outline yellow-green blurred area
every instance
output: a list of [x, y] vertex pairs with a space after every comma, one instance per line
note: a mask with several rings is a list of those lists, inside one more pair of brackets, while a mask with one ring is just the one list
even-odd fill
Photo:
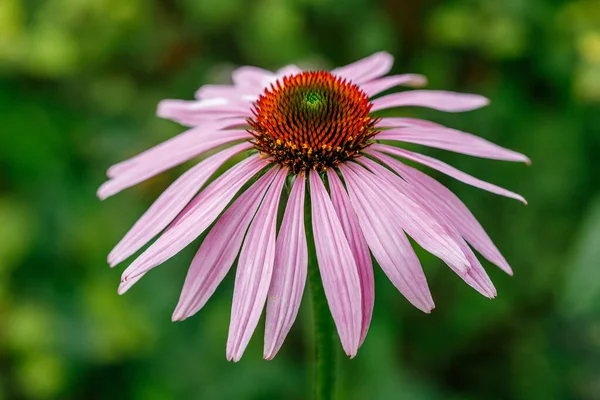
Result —
[[333, 68], [383, 49], [396, 56], [395, 73], [412, 72], [428, 75], [430, 87], [483, 94], [492, 100], [491, 107], [461, 115], [418, 109], [399, 110], [397, 114], [429, 119], [480, 136], [531, 156], [532, 167], [498, 162], [427, 149], [418, 149], [477, 176], [525, 195], [529, 206], [469, 187], [430, 171], [459, 195], [483, 224], [516, 272], [513, 278], [484, 262], [499, 292], [493, 302], [477, 294], [434, 257], [420, 253], [437, 306], [430, 316], [410, 307], [377, 267], [375, 312], [369, 335], [355, 360], [340, 359], [338, 399], [481, 400], [600, 399], [600, 1], [589, 0], [0, 0], [0, 399], [309, 399], [313, 337], [308, 295], [296, 323], [275, 361], [262, 360], [262, 324], [257, 330], [241, 363], [226, 362], [225, 349], [233, 283], [231, 272], [202, 311], [182, 324], [169, 321], [197, 243], [150, 273], [124, 296], [116, 295], [123, 265], [110, 270], [104, 257], [161, 191], [188, 166], [176, 168], [101, 203], [94, 194], [108, 166], [185, 130], [154, 115], [157, 102], [164, 98], [191, 99], [199, 85], [228, 82], [230, 70], [246, 63], [272, 69], [292, 62], [306, 67]]

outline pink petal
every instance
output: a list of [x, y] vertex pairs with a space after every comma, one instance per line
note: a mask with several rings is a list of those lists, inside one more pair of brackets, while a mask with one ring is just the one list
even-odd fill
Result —
[[478, 179], [434, 158], [391, 146], [380, 144], [372, 144], [371, 149], [394, 155], [399, 156], [435, 169], [465, 183], [493, 193], [518, 200], [526, 204], [526, 200], [521, 196], [515, 193], [489, 183]]
[[237, 101], [253, 101], [258, 97], [259, 91], [257, 90], [245, 89], [241, 89], [231, 85], [204, 85], [195, 92], [195, 97], [200, 100], [207, 100], [213, 98], [218, 98]]
[[[456, 245], [465, 258], [469, 269], [467, 270], [461, 265], [446, 261], [447, 265], [470, 285], [484, 295], [491, 298], [496, 297], [496, 291], [491, 281], [477, 258], [453, 225], [444, 214], [439, 211], [429, 200], [427, 193], [417, 190], [391, 171], [374, 161], [367, 158], [362, 158], [361, 162], [376, 174], [384, 179], [401, 193], [420, 206], [439, 226], [443, 231], [444, 235], [450, 238]], [[402, 208], [404, 204], [400, 203], [398, 205]], [[475, 272], [470, 270], [475, 268]]]
[[250, 66], [242, 66], [234, 71], [232, 74], [233, 81], [236, 87], [243, 88], [247, 88], [257, 92], [265, 88], [264, 82], [275, 75], [273, 72], [261, 68]]
[[422, 198], [429, 202], [448, 218], [450, 222], [469, 243], [487, 259], [511, 275], [512, 270], [483, 228], [464, 203], [453, 193], [435, 179], [414, 168], [408, 166], [393, 158], [369, 149], [367, 153], [379, 159], [391, 167], [404, 179], [422, 193]]
[[383, 194], [379, 189], [370, 186], [366, 180], [347, 165], [343, 164], [339, 167], [347, 186], [351, 202], [358, 218], [359, 225], [373, 255], [385, 273], [394, 285], [406, 298], [413, 305], [428, 314], [434, 306], [424, 273], [417, 257], [402, 229], [396, 215], [393, 211], [393, 206], [387, 195]]
[[373, 111], [396, 107], [411, 106], [420, 106], [448, 112], [459, 112], [468, 111], [480, 108], [489, 104], [489, 100], [482, 96], [473, 94], [453, 93], [455, 92], [427, 90], [415, 90], [399, 93], [395, 93], [373, 100]]
[[391, 88], [401, 85], [415, 87], [421, 87], [427, 85], [427, 79], [425, 76], [416, 74], [405, 74], [401, 75], [396, 75], [388, 76], [365, 83], [361, 84], [360, 87], [365, 93], [371, 97]]
[[216, 115], [228, 117], [241, 117], [245, 118], [251, 116], [251, 104], [245, 101], [222, 98], [209, 98], [211, 99], [195, 100], [190, 101], [180, 100], [170, 100], [172, 99], [163, 100], [158, 104], [157, 111], [157, 115], [162, 118], [169, 119], [186, 126], [195, 126], [207, 117], [214, 118]]
[[276, 71], [276, 77], [281, 78], [298, 74], [302, 72], [302, 69], [295, 65], [291, 64], [290, 64], [283, 67]]
[[227, 346], [227, 360], [239, 361], [255, 329], [263, 309], [270, 285], [275, 255], [277, 213], [281, 192], [287, 173], [287, 169], [280, 169], [265, 197], [255, 217], [250, 226], [240, 253], [236, 276], [230, 325]]
[[469, 267], [469, 263], [460, 247], [447, 231], [441, 222], [410, 198], [406, 192], [403, 180], [381, 165], [363, 157], [360, 161], [373, 171], [372, 175], [363, 168], [359, 168], [356, 164], [350, 166], [366, 178], [374, 176], [378, 179], [373, 179], [373, 185], [377, 185], [384, 191], [388, 192], [390, 198], [396, 206], [395, 211], [398, 216], [402, 229], [416, 241], [424, 249], [440, 258], [452, 268], [465, 274]]
[[444, 126], [430, 121], [413, 118], [390, 117], [388, 118], [382, 118], [376, 125], [377, 128], [388, 127], [386, 128], [401, 127], [412, 127], [416, 126], [427, 127], [442, 127]]
[[285, 76], [294, 75], [303, 71], [295, 65], [287, 65], [274, 73], [253, 67], [243, 67], [233, 72], [235, 85], [204, 85], [196, 92], [195, 97], [200, 100], [215, 99], [222, 99], [239, 104], [240, 101], [253, 103], [263, 91], [267, 87], [281, 78]]
[[344, 349], [347, 355], [351, 357], [355, 356], [359, 346], [361, 333], [361, 311], [362, 303], [360, 282], [356, 264], [350, 247], [330, 199], [318, 173], [311, 170], [309, 174], [313, 231], [317, 258], [326, 297]]
[[220, 152], [201, 162], [181, 176], [165, 190], [146, 212], [134, 225], [108, 256], [108, 261], [111, 266], [118, 264], [136, 252], [161, 231], [174, 219], [198, 191], [225, 161], [236, 154], [251, 147], [250, 143], [242, 143]]
[[362, 308], [362, 323], [360, 345], [364, 342], [371, 322], [374, 303], [374, 280], [372, 263], [368, 245], [360, 228], [357, 216], [353, 209], [347, 193], [340, 179], [334, 170], [328, 169], [328, 177], [332, 201], [333, 206], [340, 221], [357, 265], [361, 288]]
[[124, 271], [118, 293], [124, 293], [148, 271], [172, 257], [203, 233], [219, 215], [238, 191], [257, 173], [267, 164], [255, 154], [233, 167], [213, 182], [193, 199], [161, 236]]
[[423, 128], [425, 127], [411, 127], [385, 130], [376, 135], [375, 140], [395, 140], [423, 145], [478, 157], [508, 161], [525, 162], [529, 164], [530, 160], [524, 155], [497, 145], [477, 136], [456, 130], [443, 127]]
[[279, 234], [277, 238], [274, 267], [271, 285], [268, 296], [266, 315], [264, 359], [271, 359], [276, 355], [295, 320], [297, 315], [305, 285], [307, 273], [308, 256], [306, 236], [304, 222], [305, 180], [304, 175], [300, 174], [295, 179], [288, 201]]
[[277, 167], [268, 171], [240, 196], [225, 212], [219, 219], [203, 241], [191, 264], [178, 304], [172, 316], [173, 320], [184, 320], [199, 311], [212, 295], [231, 267], [240, 250], [244, 236], [266, 192], [278, 171]]
[[386, 74], [390, 71], [393, 64], [393, 56], [386, 52], [379, 52], [348, 65], [337, 68], [331, 71], [332, 74], [345, 78], [356, 84], [361, 84], [382, 76]]
[[206, 151], [228, 143], [249, 138], [250, 136], [246, 131], [236, 130], [218, 132], [220, 136], [213, 135], [204, 139], [191, 134], [185, 136], [181, 135], [177, 137], [177, 141], [162, 143], [159, 150], [158, 146], [143, 153], [136, 157], [135, 164], [129, 164], [119, 165], [119, 173], [112, 170], [116, 175], [104, 183], [98, 190], [97, 194], [99, 198], [104, 199], [178, 165]]
[[170, 154], [179, 152], [185, 149], [204, 141], [213, 140], [222, 136], [223, 130], [245, 127], [247, 124], [245, 119], [238, 118], [219, 121], [214, 121], [201, 127], [197, 127], [189, 130], [163, 142], [147, 150], [124, 161], [118, 163], [110, 167], [107, 172], [108, 177], [115, 178], [137, 168], [142, 169], [146, 168], [148, 164], [157, 159], [163, 160], [167, 158]]

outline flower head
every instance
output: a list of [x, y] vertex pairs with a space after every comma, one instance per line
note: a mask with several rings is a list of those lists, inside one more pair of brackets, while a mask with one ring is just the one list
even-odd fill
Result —
[[[310, 202], [310, 215], [318, 266], [331, 312], [345, 352], [352, 358], [366, 337], [373, 309], [374, 284], [371, 254], [405, 298], [425, 313], [435, 308], [423, 270], [407, 236], [442, 260], [468, 284], [491, 299], [497, 292], [471, 248], [511, 275], [511, 268], [470, 211], [451, 191], [429, 176], [399, 160], [408, 160], [430, 167], [472, 186], [525, 202], [520, 195], [480, 180], [433, 158], [380, 142], [385, 141], [412, 143], [485, 158], [528, 162], [527, 157], [477, 137], [427, 121], [409, 118], [378, 118], [373, 112], [393, 107], [418, 106], [450, 112], [469, 111], [486, 105], [488, 100], [478, 95], [429, 90], [404, 91], [377, 97], [380, 93], [396, 86], [422, 86], [427, 82], [423, 76], [411, 74], [386, 76], [394, 62], [388, 53], [377, 53], [355, 63], [329, 72], [303, 71], [292, 65], [275, 72], [244, 66], [233, 72], [233, 85], [207, 85], [200, 88], [194, 101], [166, 100], [159, 104], [158, 115], [191, 127], [188, 131], [108, 169], [109, 179], [97, 192], [103, 199], [214, 148], [222, 149], [184, 173], [164, 192], [109, 254], [111, 267], [125, 260], [160, 235], [124, 272], [119, 290], [122, 294], [150, 270], [169, 259], [211, 227], [192, 262], [173, 319], [184, 320], [202, 308], [238, 258], [227, 352], [228, 359], [240, 360], [266, 304], [265, 358], [271, 359], [280, 348], [298, 313], [307, 274], [308, 254], [305, 222], [305, 203]], [[241, 152], [248, 156], [206, 186], [206, 182], [228, 159]], [[278, 208], [286, 207], [281, 225], [277, 226]], [[286, 202], [282, 201], [282, 191], [290, 191]]]
[[306, 72], [284, 77], [260, 95], [254, 106], [253, 117], [247, 120], [251, 128], [249, 132], [255, 137], [254, 147], [277, 163], [285, 167], [293, 174], [311, 170], [322, 172], [343, 162], [360, 156], [362, 151], [369, 144], [369, 139], [378, 132], [374, 127], [378, 119], [370, 115], [371, 107], [368, 96], [357, 86], [342, 78], [327, 72]]

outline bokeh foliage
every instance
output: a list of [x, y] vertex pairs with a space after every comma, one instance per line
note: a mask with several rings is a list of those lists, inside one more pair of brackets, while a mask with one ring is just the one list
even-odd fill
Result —
[[195, 245], [151, 273], [123, 298], [116, 295], [120, 272], [106, 267], [105, 255], [141, 213], [184, 168], [175, 169], [101, 203], [94, 196], [107, 167], [183, 130], [154, 116], [155, 103], [164, 98], [190, 98], [197, 87], [210, 82], [227, 82], [229, 72], [238, 65], [251, 64], [274, 69], [289, 62], [312, 68], [331, 68], [384, 49], [396, 55], [395, 71], [427, 74], [431, 87], [479, 93], [493, 99], [490, 108], [457, 116], [422, 110], [402, 110], [407, 115], [424, 117], [473, 133], [528, 154], [534, 162], [531, 167], [475, 159], [445, 152], [425, 150], [464, 170], [526, 195], [528, 206], [473, 189], [434, 173], [470, 206], [516, 271], [512, 279], [485, 262], [500, 296], [492, 302], [474, 293], [436, 259], [423, 254], [422, 260], [438, 307], [430, 316], [411, 308], [380, 272], [376, 271], [377, 298], [371, 332], [355, 360], [342, 359], [339, 399], [600, 399], [600, 66], [600, 3], [596, 0], [152, 0], [0, 0], [0, 399], [304, 399], [309, 395], [312, 334], [308, 295], [296, 324], [278, 357], [272, 362], [262, 361], [262, 330], [260, 326], [240, 364], [227, 363], [224, 353], [232, 291], [231, 274], [202, 312], [184, 323], [169, 322]]

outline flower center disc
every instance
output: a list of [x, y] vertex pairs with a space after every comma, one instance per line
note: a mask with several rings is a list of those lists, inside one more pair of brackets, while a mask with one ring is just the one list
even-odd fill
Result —
[[254, 117], [247, 119], [250, 126], [249, 132], [254, 136], [253, 144], [255, 148], [294, 173], [312, 169], [321, 172], [342, 162], [359, 156], [361, 151], [370, 144], [368, 140], [377, 133], [374, 127], [377, 119], [369, 115], [372, 107], [366, 94], [357, 86], [343, 79], [326, 72], [303, 72], [296, 75], [285, 77], [267, 88], [255, 103], [253, 111]]

